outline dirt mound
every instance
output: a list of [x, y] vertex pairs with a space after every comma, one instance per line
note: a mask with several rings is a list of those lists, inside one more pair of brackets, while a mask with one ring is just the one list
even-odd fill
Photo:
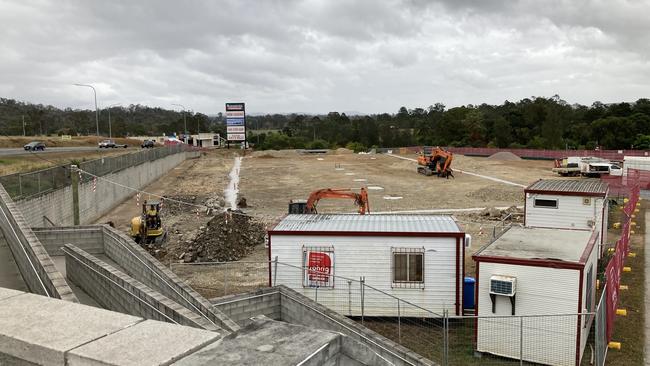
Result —
[[186, 241], [176, 248], [171, 255], [184, 262], [236, 261], [252, 253], [254, 246], [264, 243], [266, 233], [264, 225], [248, 216], [236, 213], [219, 213], [205, 225], [200, 227], [195, 239]]
[[498, 152], [488, 157], [487, 159], [491, 160], [512, 161], [522, 160], [521, 158], [514, 154], [510, 152]]
[[263, 153], [265, 154], [261, 154], [253, 157], [256, 157], [254, 158], [269, 159], [273, 159], [277, 157], [267, 153]]
[[351, 154], [355, 153], [351, 150], [346, 148], [339, 148], [335, 150], [335, 153], [338, 155]]

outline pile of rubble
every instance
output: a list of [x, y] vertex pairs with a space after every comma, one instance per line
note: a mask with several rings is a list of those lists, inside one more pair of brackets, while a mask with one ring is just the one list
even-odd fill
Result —
[[500, 221], [505, 220], [516, 222], [522, 222], [524, 213], [523, 210], [514, 205], [506, 209], [499, 209], [492, 207], [486, 208], [479, 212], [480, 213], [471, 214], [471, 216], [483, 218], [490, 220]]
[[263, 224], [248, 216], [237, 212], [227, 212], [217, 214], [204, 226], [200, 227], [193, 240], [185, 240], [176, 250], [177, 259], [186, 263], [193, 262], [232, 261], [238, 260], [250, 254], [255, 246], [264, 243], [266, 232]]

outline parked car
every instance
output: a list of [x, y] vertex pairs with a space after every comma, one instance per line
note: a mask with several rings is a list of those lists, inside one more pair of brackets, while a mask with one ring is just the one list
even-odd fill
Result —
[[34, 141], [24, 145], [24, 149], [28, 151], [41, 151], [45, 150], [46, 145], [42, 142]]
[[99, 148], [127, 148], [127, 145], [125, 144], [119, 144], [114, 141], [115, 140], [104, 140], [99, 143]]
[[142, 144], [141, 145], [142, 148], [154, 148], [155, 146], [155, 141], [153, 140], [144, 140]]

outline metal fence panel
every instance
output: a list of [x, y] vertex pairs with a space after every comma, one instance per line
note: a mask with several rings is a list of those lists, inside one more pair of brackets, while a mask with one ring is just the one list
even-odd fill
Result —
[[[54, 167], [27, 173], [22, 173], [0, 176], [0, 182], [14, 200], [18, 199], [22, 199], [41, 194], [70, 185], [71, 183], [69, 165], [62, 165]], [[150, 161], [158, 159], [184, 151], [193, 149], [186, 145], [179, 144], [152, 149], [148, 149], [118, 156], [104, 157], [94, 160], [79, 163], [79, 168], [94, 175], [102, 176]]]

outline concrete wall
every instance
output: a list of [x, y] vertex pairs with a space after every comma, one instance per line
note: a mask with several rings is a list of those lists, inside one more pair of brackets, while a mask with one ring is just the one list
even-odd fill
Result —
[[[360, 343], [395, 365], [434, 365], [431, 361], [410, 350], [347, 318], [324, 306], [319, 304], [291, 289], [285, 286], [277, 286], [281, 293], [281, 302], [282, 320], [292, 323], [320, 329], [324, 329], [339, 332]], [[348, 352], [354, 352], [354, 347], [349, 347]], [[352, 357], [355, 353], [347, 353]]]
[[[386, 360], [395, 365], [434, 365], [431, 361], [375, 332], [316, 302], [285, 286], [281, 285], [243, 294], [222, 297], [211, 300], [219, 309], [243, 326], [250, 324], [255, 321], [250, 318], [263, 314], [270, 318], [294, 324], [306, 326], [312, 329], [322, 329], [338, 332], [348, 336], [343, 339], [343, 354], [357, 360], [371, 360], [367, 364], [383, 364]], [[353, 364], [351, 359], [348, 364]]]
[[241, 326], [245, 326], [253, 322], [251, 318], [262, 315], [274, 320], [282, 320], [281, 301], [280, 291], [276, 288], [267, 288], [243, 294], [232, 295], [221, 297], [212, 301], [215, 306], [231, 319], [236, 322]]
[[235, 331], [240, 328], [238, 324], [230, 319], [218, 309], [214, 308], [210, 302], [188, 286], [170, 270], [159, 262], [124, 233], [107, 225], [103, 225], [104, 235], [104, 249], [107, 256], [121, 266], [130, 276], [187, 308], [209, 319], [218, 326], [228, 331]]
[[65, 244], [66, 272], [69, 280], [81, 288], [98, 302], [103, 308], [149, 319], [167, 322], [215, 331], [221, 330], [206, 319], [169, 299], [139, 282], [129, 277], [122, 272], [71, 244]]
[[[135, 166], [104, 176], [97, 180], [95, 192], [93, 186], [92, 180], [85, 176], [84, 182], [79, 185], [79, 201], [80, 223], [85, 224], [92, 223], [126, 199], [134, 194], [132, 190], [103, 180], [108, 180], [126, 186], [140, 189], [151, 183], [188, 158], [199, 156], [200, 152], [182, 152]], [[19, 201], [17, 203], [30, 227], [47, 226], [47, 222], [43, 219], [44, 215], [58, 226], [74, 225], [72, 186], [68, 186], [42, 195]]]
[[86, 226], [57, 227], [35, 228], [31, 229], [41, 242], [50, 256], [63, 256], [64, 252], [60, 249], [66, 244], [72, 244], [90, 254], [104, 254], [103, 235], [103, 231], [102, 226], [94, 225]]
[[219, 333], [150, 320], [96, 308], [0, 288], [0, 364], [19, 365], [71, 366], [82, 365], [168, 365], [222, 339]]
[[17, 206], [11, 199], [4, 188], [0, 185], [0, 228], [11, 251], [15, 261], [26, 284], [32, 293], [48, 296], [74, 302], [79, 302], [62, 275], [56, 269], [46, 250], [31, 229]]

